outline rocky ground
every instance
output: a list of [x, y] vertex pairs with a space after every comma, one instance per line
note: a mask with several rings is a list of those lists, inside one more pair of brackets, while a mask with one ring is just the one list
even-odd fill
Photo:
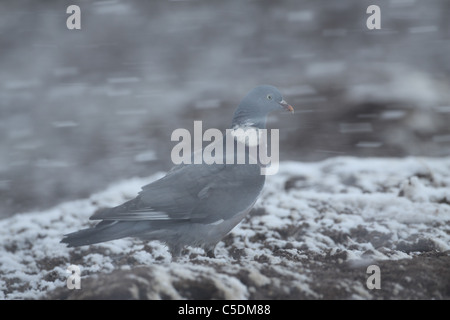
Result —
[[[46, 211], [16, 215], [0, 222], [0, 294], [3, 299], [275, 299], [450, 299], [450, 275], [450, 158], [404, 158], [364, 159], [337, 157], [313, 164], [292, 162], [281, 162], [279, 174], [269, 177], [263, 195], [250, 215], [217, 245], [215, 258], [207, 258], [201, 249], [187, 248], [184, 256], [177, 261], [173, 261], [165, 246], [158, 242], [143, 242], [131, 239], [116, 240], [108, 243], [73, 249], [59, 243], [63, 234], [87, 226], [89, 216], [99, 208], [121, 202], [134, 196], [142, 185], [161, 176], [156, 175], [146, 179], [130, 179], [117, 184], [86, 199], [64, 203]], [[66, 285], [69, 265], [78, 265], [81, 272], [81, 290], [69, 290]], [[366, 281], [372, 275], [366, 271], [369, 264], [380, 267], [380, 289], [368, 289]]]

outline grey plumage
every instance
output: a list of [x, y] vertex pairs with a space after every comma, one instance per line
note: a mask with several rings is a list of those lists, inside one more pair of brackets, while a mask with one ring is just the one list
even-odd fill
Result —
[[[103, 220], [94, 227], [68, 234], [61, 241], [71, 247], [87, 245], [131, 236], [147, 240], [159, 240], [167, 244], [173, 256], [179, 256], [184, 245], [202, 247], [209, 256], [214, 256], [214, 249], [217, 243], [243, 219], [253, 206], [263, 188], [265, 177], [261, 173], [259, 164], [226, 164], [225, 160], [223, 164], [183, 164], [174, 167], [162, 178], [148, 185], [144, 186], [136, 198], [116, 207], [99, 211], [92, 216], [90, 220]], [[292, 107], [286, 104], [277, 88], [270, 86], [259, 86], [251, 91], [242, 101], [236, 110], [232, 122], [232, 128], [251, 127], [260, 129], [265, 128], [266, 116], [272, 111], [283, 108], [292, 111]], [[225, 144], [227, 139], [236, 139], [228, 133], [223, 140], [215, 142]], [[224, 152], [224, 157], [229, 156]]]

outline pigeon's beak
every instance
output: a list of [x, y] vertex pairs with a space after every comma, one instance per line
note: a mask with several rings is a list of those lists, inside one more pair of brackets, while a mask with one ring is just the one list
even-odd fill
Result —
[[284, 100], [283, 100], [278, 103], [286, 110], [293, 114], [294, 112], [294, 108], [290, 105]]

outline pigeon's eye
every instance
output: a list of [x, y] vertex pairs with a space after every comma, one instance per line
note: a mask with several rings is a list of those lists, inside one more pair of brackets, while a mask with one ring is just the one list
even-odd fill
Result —
[[272, 100], [272, 95], [268, 94], [266, 98], [269, 100]]

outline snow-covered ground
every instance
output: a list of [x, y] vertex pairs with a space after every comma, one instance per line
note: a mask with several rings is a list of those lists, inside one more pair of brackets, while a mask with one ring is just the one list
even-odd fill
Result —
[[[47, 211], [18, 214], [0, 221], [0, 299], [89, 298], [210, 299], [246, 299], [333, 298], [356, 299], [385, 298], [449, 298], [450, 276], [449, 270], [450, 260], [450, 158], [370, 158], [338, 157], [315, 163], [281, 162], [278, 175], [268, 177], [264, 191], [251, 214], [217, 245], [215, 258], [207, 258], [201, 249], [187, 248], [185, 255], [177, 261], [173, 261], [165, 246], [158, 242], [144, 242], [129, 238], [81, 248], [68, 248], [59, 242], [64, 234], [86, 227], [91, 223], [88, 219], [98, 208], [117, 205], [135, 196], [142, 186], [160, 177], [162, 173], [144, 179], [136, 178], [116, 183], [108, 188], [85, 199], [63, 203]], [[374, 264], [381, 268], [381, 290], [368, 290], [366, 267]], [[71, 290], [66, 287], [69, 265], [78, 265], [81, 271], [81, 290]]]

